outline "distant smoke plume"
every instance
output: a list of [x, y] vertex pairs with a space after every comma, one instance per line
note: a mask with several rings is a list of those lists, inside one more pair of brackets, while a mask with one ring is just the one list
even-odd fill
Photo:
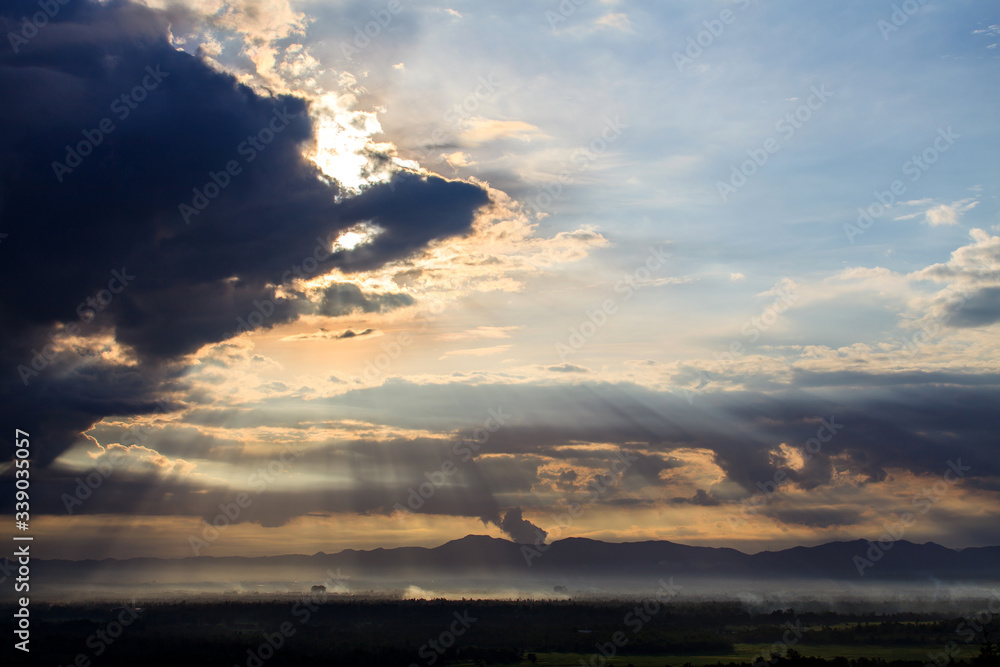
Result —
[[502, 530], [509, 535], [513, 542], [520, 544], [527, 543], [543, 542], [547, 536], [547, 532], [524, 519], [520, 508], [515, 508], [507, 511], [499, 525]]

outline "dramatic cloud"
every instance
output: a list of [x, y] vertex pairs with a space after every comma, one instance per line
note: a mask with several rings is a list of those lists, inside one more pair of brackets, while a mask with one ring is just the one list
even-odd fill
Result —
[[[702, 394], [695, 409], [682, 398], [634, 386], [605, 384], [416, 384], [396, 382], [326, 398], [265, 399], [238, 409], [188, 412], [184, 422], [234, 434], [246, 429], [295, 429], [320, 417], [330, 426], [354, 419], [395, 429], [446, 430], [465, 423], [454, 439], [383, 438], [309, 444], [240, 520], [275, 526], [317, 512], [391, 513], [398, 509], [428, 515], [473, 517], [501, 528], [517, 540], [534, 541], [535, 528], [507, 509], [515, 505], [553, 512], [571, 502], [606, 508], [660, 501], [702, 508], [734, 507], [778, 480], [782, 493], [842, 494], [845, 486], [880, 487], [899, 475], [940, 479], [953, 464], [962, 468], [961, 483], [986, 489], [1000, 477], [1000, 470], [993, 455], [992, 407], [1000, 397], [1000, 379], [994, 375], [902, 374], [898, 377], [844, 373], [797, 373], [791, 385], [764, 395], [734, 391]], [[173, 478], [132, 466], [115, 475], [81, 512], [117, 512], [210, 516], [231, 489], [203, 478]], [[236, 488], [246, 488], [254, 471], [266, 468], [281, 450], [277, 445], [247, 447], [179, 425], [150, 435], [144, 444], [151, 450], [189, 462], [239, 460]], [[859, 522], [857, 506], [831, 508], [781, 505], [762, 513], [783, 523], [816, 528], [848, 527]], [[57, 512], [62, 493], [72, 493], [75, 473], [38, 481], [38, 485], [56, 485], [43, 494], [53, 502], [41, 506]], [[474, 450], [478, 426], [489, 413], [476, 408], [486, 405], [505, 423]], [[124, 433], [104, 426], [93, 434], [108, 441]], [[688, 477], [696, 487], [678, 496]], [[441, 474], [450, 460], [454, 472]]]
[[[979, 85], [993, 74], [987, 39], [968, 31], [995, 23], [973, 4], [940, 5], [932, 20], [880, 40], [872, 14], [859, 5], [830, 14], [803, 2], [784, 13], [738, 11], [738, 27], [686, 63], [673, 57], [712, 17], [701, 2], [585, 4], [557, 21], [522, 2], [499, 10], [464, 2], [459, 14], [436, 2], [405, 3], [382, 25], [363, 3], [304, 3], [286, 0], [65, 0], [45, 25], [30, 25], [38, 0], [9, 0], [0, 10], [0, 122], [0, 419], [32, 434], [32, 516], [40, 515], [38, 544], [97, 543], [85, 534], [106, 518], [109, 526], [145, 525], [150, 541], [121, 530], [121, 552], [152, 555], [167, 542], [180, 547], [240, 491], [254, 494], [221, 551], [265, 553], [439, 543], [477, 530], [533, 543], [541, 532], [615, 540], [664, 539], [743, 548], [872, 537], [928, 489], [948, 488], [907, 536], [960, 547], [995, 541], [1000, 472], [994, 414], [1000, 399], [1000, 259], [994, 90]], [[13, 510], [11, 441], [0, 450], [0, 513]], [[101, 484], [82, 504], [67, 504], [96, 473]], [[761, 34], [782, 48], [760, 49]]]
[[[293, 283], [339, 267], [343, 271], [368, 270], [405, 257], [435, 239], [468, 231], [475, 211], [489, 201], [485, 191], [476, 186], [429, 176], [403, 175], [347, 200], [302, 154], [313, 135], [304, 100], [290, 96], [266, 97], [170, 45], [166, 17], [141, 6], [127, 3], [100, 4], [71, 0], [28, 43], [0, 52], [0, 95], [17, 102], [0, 108], [0, 124], [17, 130], [0, 136], [5, 261], [0, 264], [0, 280], [19, 289], [5, 289], [0, 300], [4, 378], [0, 391], [5, 413], [44, 423], [45, 460], [57, 454], [80, 432], [107, 414], [147, 414], [178, 375], [169, 365], [207, 343], [225, 340], [248, 328], [276, 326], [312, 309]], [[329, 255], [333, 238], [360, 221], [377, 225], [383, 232], [365, 246]], [[4, 33], [37, 9], [37, 3], [18, 2], [5, 6]], [[397, 294], [392, 304], [405, 306], [411, 299]], [[331, 296], [329, 310], [341, 302]], [[89, 351], [81, 358], [72, 348]]]
[[[488, 439], [490, 453], [531, 454], [578, 462], [589, 461], [596, 469], [615, 461], [612, 450], [583, 450], [574, 443], [608, 443], [627, 450], [640, 448], [659, 457], [641, 458], [629, 468], [630, 474], [643, 476], [650, 483], [659, 484], [661, 472], [678, 465], [663, 455], [690, 448], [709, 450], [729, 481], [751, 494], [783, 468], [794, 483], [807, 487], [830, 484], [836, 467], [870, 481], [884, 480], [888, 467], [918, 474], [941, 474], [950, 459], [978, 462], [967, 478], [1000, 476], [1000, 466], [990, 452], [992, 403], [1000, 398], [1000, 381], [996, 374], [905, 375], [839, 374], [825, 375], [800, 373], [788, 385], [777, 385], [769, 392], [734, 391], [703, 393], [693, 405], [680, 395], [626, 384], [466, 384], [459, 395], [459, 385], [437, 384], [419, 386], [398, 382], [338, 396], [329, 400], [337, 415], [357, 411], [402, 427], [448, 426], [470, 420], [471, 406], [500, 406], [514, 417]], [[790, 468], [790, 462], [775, 455], [782, 443], [802, 453], [811, 439], [819, 441], [822, 455], [812, 456], [805, 466]], [[472, 426], [463, 434], [472, 437]]]

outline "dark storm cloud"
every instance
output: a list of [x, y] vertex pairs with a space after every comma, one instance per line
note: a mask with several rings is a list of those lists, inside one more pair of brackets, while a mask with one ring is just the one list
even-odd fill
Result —
[[[265, 97], [168, 44], [166, 16], [124, 1], [105, 5], [71, 0], [25, 44], [0, 49], [0, 156], [0, 230], [7, 235], [3, 243], [0, 352], [0, 397], [5, 417], [18, 415], [20, 427], [41, 435], [39, 462], [51, 459], [95, 421], [108, 414], [151, 413], [157, 397], [178, 374], [170, 365], [202, 345], [233, 337], [241, 319], [259, 312], [264, 328], [292, 320], [312, 307], [299, 296], [277, 298], [274, 286], [286, 283], [314, 258], [321, 259], [319, 273], [337, 266], [346, 271], [371, 269], [420, 249], [430, 240], [468, 231], [475, 210], [489, 200], [482, 188], [435, 177], [401, 176], [337, 204], [337, 188], [320, 179], [317, 169], [300, 154], [313, 135], [305, 101], [289, 96]], [[138, 367], [120, 368], [70, 353], [58, 356], [47, 337], [58, 322], [71, 323], [85, 337], [105, 332], [136, 352]], [[325, 258], [328, 241], [340, 231], [365, 220], [384, 230], [371, 244]], [[3, 33], [18, 29], [22, 16], [39, 11], [36, 1], [6, 2], [0, 20]]]

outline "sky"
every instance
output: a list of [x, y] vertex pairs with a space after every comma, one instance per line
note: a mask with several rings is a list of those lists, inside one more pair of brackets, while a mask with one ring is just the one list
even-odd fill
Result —
[[[30, 434], [31, 533], [38, 558], [261, 555], [440, 544], [472, 533], [538, 543], [572, 536], [612, 541], [664, 540], [755, 551], [887, 535], [956, 548], [1000, 544], [1000, 470], [996, 418], [1000, 395], [1000, 206], [998, 200], [1000, 5], [982, 0], [811, 3], [730, 1], [518, 0], [507, 2], [225, 0], [69, 1], [50, 6], [18, 0], [3, 4], [0, 55], [0, 391], [4, 428]], [[0, 468], [0, 514], [14, 527], [16, 442], [5, 439]]]

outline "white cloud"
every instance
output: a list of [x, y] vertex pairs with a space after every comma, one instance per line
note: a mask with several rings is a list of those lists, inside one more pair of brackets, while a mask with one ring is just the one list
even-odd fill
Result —
[[489, 339], [509, 338], [514, 331], [523, 328], [519, 326], [508, 326], [500, 327], [480, 326], [473, 329], [453, 333], [443, 334], [439, 337], [441, 340], [454, 341], [466, 340]]
[[627, 15], [623, 13], [609, 13], [596, 21], [596, 24], [601, 27], [616, 29], [628, 32], [631, 32], [631, 23]]
[[528, 143], [533, 137], [542, 135], [541, 131], [537, 126], [521, 121], [504, 121], [478, 117], [469, 118], [464, 124], [468, 128], [460, 134], [463, 140], [476, 145], [504, 138], [515, 138]]
[[925, 213], [925, 221], [932, 226], [949, 225], [957, 224], [962, 214], [974, 208], [980, 202], [970, 199], [964, 199], [959, 201], [954, 202], [950, 205], [943, 204], [938, 206], [933, 207]]
[[694, 279], [688, 276], [678, 276], [674, 277], [651, 278], [645, 280], [637, 279], [632, 279], [636, 287], [653, 287], [677, 284], [676, 285], [693, 283]]
[[444, 156], [448, 164], [455, 168], [462, 167], [466, 167], [476, 163], [470, 159], [469, 154], [461, 151], [457, 151]]
[[896, 216], [892, 219], [899, 221], [916, 219], [923, 216], [925, 223], [931, 226], [956, 225], [960, 220], [962, 214], [976, 207], [980, 201], [970, 198], [955, 201], [950, 204], [937, 204], [933, 199], [925, 198], [924, 199], [912, 200], [900, 202], [899, 205], [905, 206], [928, 207], [924, 210], [919, 210], [909, 213]]
[[948, 262], [935, 264], [917, 272], [912, 273], [909, 277], [919, 280], [932, 280], [936, 282], [963, 283], [981, 283], [1000, 284], [1000, 236], [992, 236], [983, 229], [972, 229], [970, 233], [973, 243], [960, 247], [952, 253]]
[[487, 356], [501, 353], [511, 348], [513, 345], [500, 345], [491, 347], [462, 349], [449, 351], [444, 354], [441, 359], [451, 356]]

